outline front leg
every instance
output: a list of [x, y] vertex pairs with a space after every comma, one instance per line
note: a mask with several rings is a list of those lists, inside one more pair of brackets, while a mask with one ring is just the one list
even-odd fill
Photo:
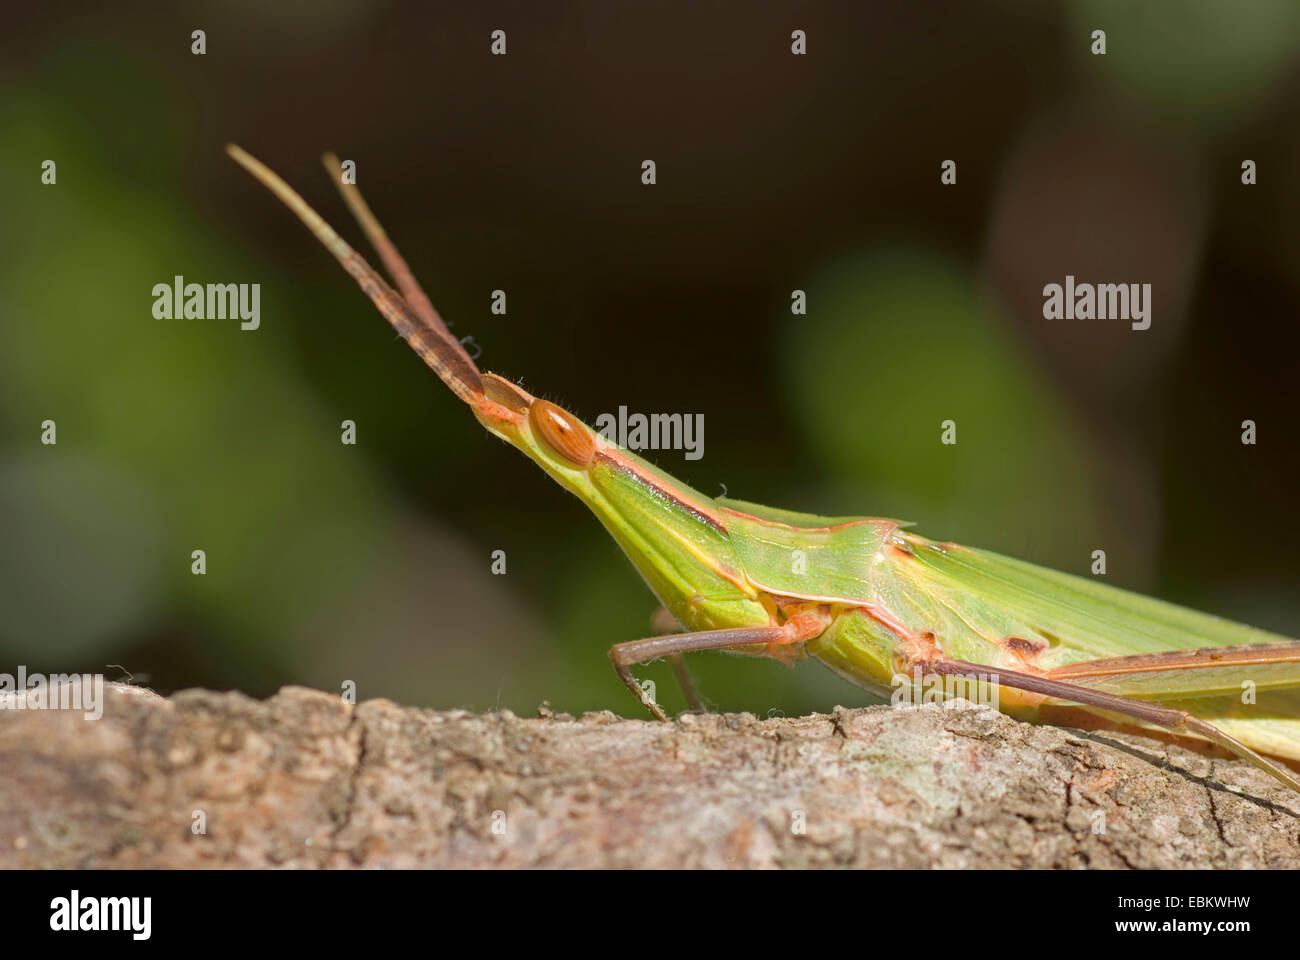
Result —
[[630, 666], [665, 657], [676, 657], [689, 652], [753, 646], [753, 654], [770, 656], [788, 663], [791, 646], [811, 639], [826, 628], [826, 619], [820, 614], [796, 615], [782, 625], [768, 625], [756, 627], [729, 628], [673, 634], [630, 641], [614, 645], [609, 651], [609, 657], [619, 678], [656, 719], [666, 721], [668, 717], [661, 707], [643, 690], [631, 673]]
[[[669, 654], [668, 660], [690, 711], [702, 713], [708, 712], [696, 688], [682, 654]], [[682, 632], [682, 626], [668, 610], [661, 606], [652, 614], [651, 625], [657, 635], [668, 635]]]
[[609, 657], [619, 678], [657, 720], [666, 721], [668, 716], [640, 685], [630, 671], [631, 666], [665, 657], [677, 657], [688, 652], [723, 649], [736, 646], [777, 644], [785, 640], [787, 633], [784, 627], [766, 626], [767, 627], [724, 629], [673, 634], [624, 642], [612, 646], [609, 651]]

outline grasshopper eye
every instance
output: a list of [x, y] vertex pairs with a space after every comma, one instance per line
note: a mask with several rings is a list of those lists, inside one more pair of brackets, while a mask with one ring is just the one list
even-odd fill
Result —
[[538, 399], [530, 406], [529, 417], [533, 431], [543, 437], [548, 446], [575, 466], [586, 467], [595, 456], [595, 445], [587, 429], [568, 412], [550, 402]]

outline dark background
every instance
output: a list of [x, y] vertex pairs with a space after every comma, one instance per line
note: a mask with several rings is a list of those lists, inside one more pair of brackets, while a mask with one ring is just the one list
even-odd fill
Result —
[[[0, 44], [0, 172], [5, 200], [0, 282], [0, 670], [128, 672], [163, 691], [201, 684], [265, 695], [292, 682], [432, 706], [637, 710], [603, 657], [609, 644], [647, 634], [653, 599], [594, 519], [534, 467], [484, 431], [392, 333], [300, 224], [222, 153], [234, 140], [275, 168], [360, 248], [360, 236], [318, 162], [325, 149], [357, 162], [359, 185], [454, 330], [482, 346], [481, 362], [592, 420], [606, 410], [704, 414], [704, 459], [661, 450], [651, 459], [699, 489], [796, 509], [906, 517], [923, 531], [1083, 574], [1104, 548], [1111, 582], [1293, 635], [1300, 633], [1296, 325], [1300, 280], [1300, 8], [1291, 2], [640, 3], [248, 3], [66, 4], [11, 8]], [[696, 657], [703, 693], [722, 709], [806, 711], [866, 699], [818, 667]], [[261, 283], [261, 330], [219, 320], [154, 320], [151, 289], [181, 273], [188, 281]], [[1079, 281], [1153, 283], [1153, 325], [1042, 319], [1042, 286]], [[663, 666], [651, 667], [667, 706], [681, 705]], [[958, 422], [958, 446], [939, 444], [940, 421]], [[490, 32], [507, 31], [508, 55], [489, 56]], [[358, 445], [339, 444], [342, 419], [357, 421]], [[808, 55], [790, 55], [791, 30], [807, 31]], [[789, 312], [793, 289], [808, 291], [808, 315]], [[1257, 161], [1259, 185], [1241, 185], [1242, 160]], [[495, 288], [508, 293], [507, 316], [488, 312]], [[191, 30], [207, 31], [207, 55], [191, 55]], [[940, 163], [957, 161], [957, 185], [940, 185]], [[193, 549], [207, 551], [207, 575], [189, 573]], [[1258, 445], [1239, 442], [1245, 418], [1258, 422]], [[57, 421], [57, 446], [39, 443], [44, 419]], [[492, 550], [506, 550], [508, 574], [490, 574]], [[1096, 28], [1107, 30], [1107, 55], [1088, 53]], [[656, 160], [658, 184], [641, 185], [642, 160]], [[39, 183], [45, 159], [57, 161], [57, 185]]]

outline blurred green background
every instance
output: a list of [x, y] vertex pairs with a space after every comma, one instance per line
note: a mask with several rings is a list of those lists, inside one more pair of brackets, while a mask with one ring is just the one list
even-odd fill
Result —
[[[704, 414], [704, 459], [666, 450], [649, 456], [698, 489], [795, 509], [911, 518], [923, 532], [1086, 574], [1093, 549], [1107, 550], [1110, 582], [1293, 635], [1300, 634], [1300, 523], [1296, 509], [1300, 264], [1300, 6], [1290, 0], [896, 3], [264, 3], [69, 4], [12, 9], [0, 47], [0, 170], [5, 188], [0, 294], [0, 670], [129, 672], [163, 692], [197, 684], [266, 695], [288, 682], [436, 707], [638, 711], [605, 660], [608, 645], [647, 634], [653, 599], [593, 518], [523, 458], [485, 433], [393, 334], [301, 225], [222, 153], [235, 140], [275, 168], [360, 247], [360, 235], [318, 163], [324, 149], [357, 162], [359, 185], [454, 330], [482, 346], [480, 362], [592, 420], [606, 410]], [[794, 713], [868, 699], [822, 669], [704, 654], [692, 662], [704, 695], [718, 708]], [[1044, 321], [1041, 288], [1069, 274], [1088, 281], [1153, 283], [1153, 327], [1137, 334], [1121, 321]], [[242, 333], [234, 320], [154, 320], [151, 289], [180, 273], [190, 282], [261, 283], [261, 330]], [[645, 668], [669, 708], [682, 705], [664, 665]], [[491, 30], [507, 30], [508, 55], [488, 55]], [[807, 31], [808, 55], [790, 55], [791, 30]], [[939, 444], [942, 420], [958, 422], [958, 445]], [[1090, 55], [1092, 29], [1107, 30], [1107, 55]], [[808, 291], [807, 316], [790, 314], [793, 289]], [[957, 185], [940, 185], [940, 162], [957, 161]], [[1259, 185], [1241, 185], [1242, 160], [1257, 162]], [[1258, 445], [1239, 442], [1245, 418], [1258, 422]], [[657, 185], [640, 184], [642, 160], [657, 161]], [[206, 30], [207, 54], [191, 55], [191, 30]], [[40, 444], [44, 419], [57, 421], [57, 446]], [[342, 420], [356, 421], [358, 444], [340, 444]], [[508, 315], [489, 312], [496, 288], [507, 291]], [[58, 184], [41, 185], [41, 162], [53, 159]], [[202, 548], [208, 573], [191, 575], [191, 551]], [[496, 549], [507, 553], [506, 576], [489, 570]]]

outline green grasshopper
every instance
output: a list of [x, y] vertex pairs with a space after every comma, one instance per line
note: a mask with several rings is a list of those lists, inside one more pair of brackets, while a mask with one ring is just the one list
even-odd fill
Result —
[[603, 437], [565, 410], [492, 373], [482, 373], [442, 320], [354, 186], [345, 183], [336, 157], [323, 158], [332, 177], [396, 284], [396, 291], [277, 175], [233, 144], [228, 153], [291, 209], [348, 272], [395, 330], [492, 433], [523, 452], [592, 511], [635, 566], [672, 620], [663, 634], [616, 644], [608, 652], [618, 677], [658, 720], [666, 713], [632, 675], [631, 666], [668, 657], [693, 707], [700, 706], [680, 658], [687, 652], [718, 650], [772, 658], [787, 664], [811, 654], [847, 680], [879, 696], [938, 682], [948, 697], [961, 681], [979, 691], [1001, 691], [997, 708], [1021, 719], [1074, 726], [1151, 728], [1220, 745], [1300, 791], [1300, 776], [1263, 754], [1300, 762], [1300, 642], [987, 551], [926, 539], [895, 520], [867, 517], [823, 517], [705, 496]]

